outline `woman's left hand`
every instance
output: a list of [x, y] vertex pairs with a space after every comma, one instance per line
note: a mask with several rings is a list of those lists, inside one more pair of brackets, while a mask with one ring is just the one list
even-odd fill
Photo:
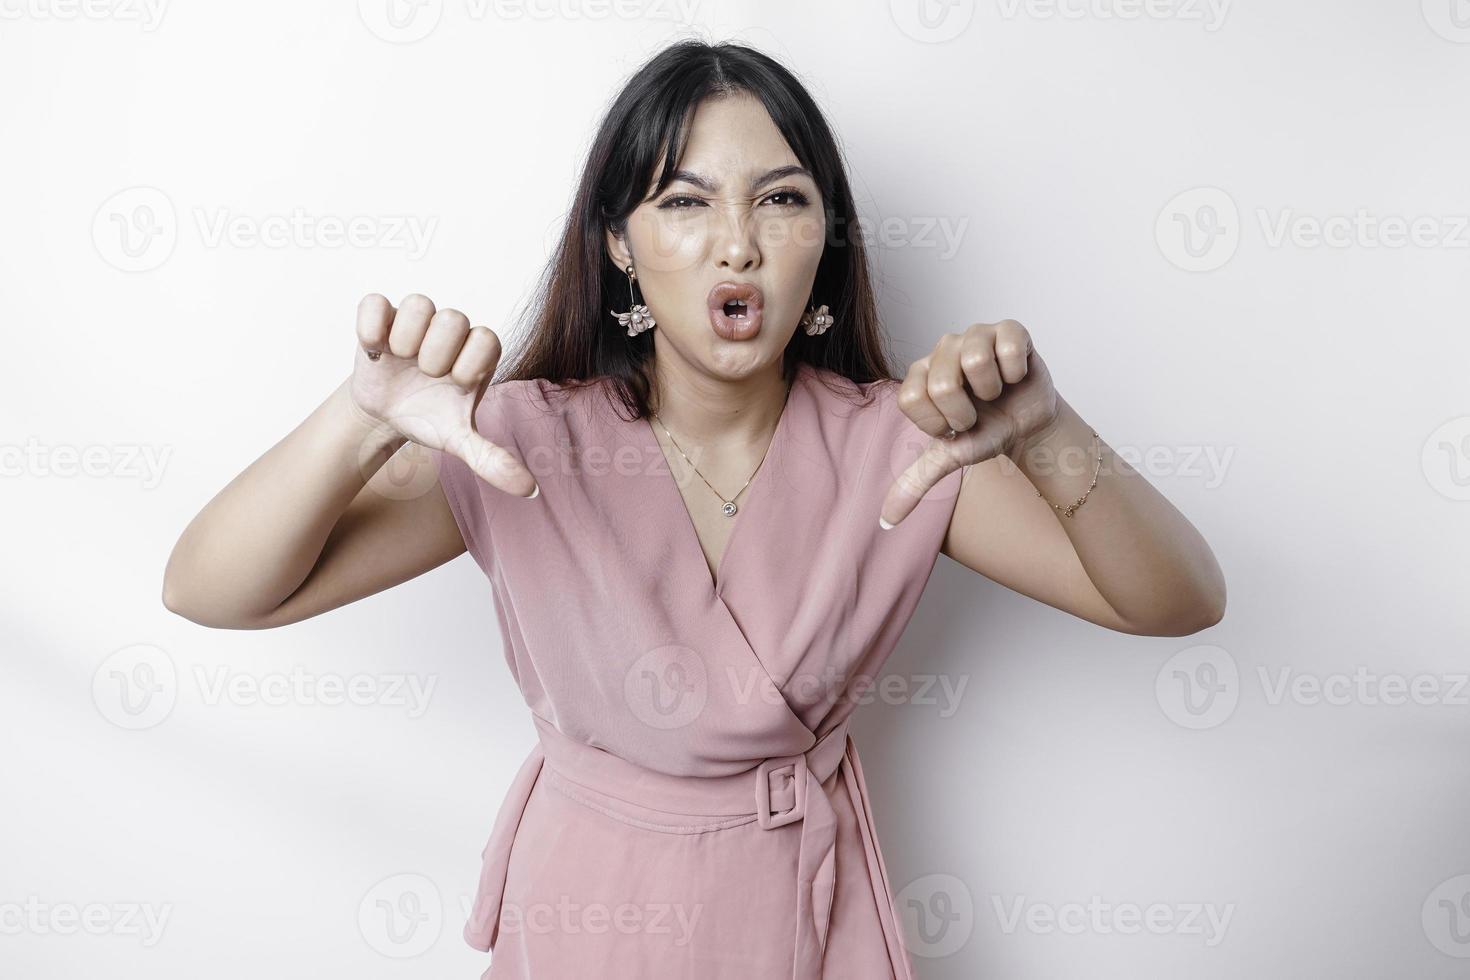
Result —
[[944, 334], [931, 353], [912, 363], [897, 396], [899, 408], [915, 425], [934, 438], [919, 458], [897, 478], [886, 496], [880, 516], [892, 525], [901, 522], [932, 487], [954, 470], [1004, 454], [1013, 458], [1039, 439], [1057, 419], [1062, 404], [1045, 364], [1034, 348], [1027, 328], [1008, 318], [997, 323], [977, 323], [959, 332]]

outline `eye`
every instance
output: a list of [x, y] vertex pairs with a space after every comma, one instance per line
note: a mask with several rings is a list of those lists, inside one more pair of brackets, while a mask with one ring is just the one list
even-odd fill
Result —
[[808, 198], [798, 190], [790, 189], [784, 189], [773, 193], [767, 197], [767, 200], [784, 197], [790, 199], [784, 204], [778, 204], [777, 207], [789, 207], [798, 208], [806, 206], [809, 202]]
[[696, 198], [685, 195], [677, 195], [666, 199], [658, 205], [659, 209], [674, 210], [687, 210], [691, 209], [679, 203], [681, 202], [688, 202], [702, 206], [703, 202]]

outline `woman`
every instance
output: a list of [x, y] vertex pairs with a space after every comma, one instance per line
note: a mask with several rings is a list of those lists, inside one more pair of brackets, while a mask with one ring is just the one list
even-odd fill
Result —
[[[469, 551], [491, 581], [510, 668], [531, 710], [539, 741], [517, 774], [487, 844], [467, 941], [494, 954], [486, 977], [911, 978], [849, 721], [852, 709], [899, 639], [940, 551], [978, 573], [1094, 623], [1135, 634], [1186, 635], [1220, 620], [1225, 586], [1210, 550], [1188, 522], [1105, 445], [1056, 391], [1026, 329], [1011, 319], [947, 335], [898, 382], [887, 362], [862, 243], [846, 236], [857, 216], [835, 140], [807, 91], [780, 65], [745, 46], [680, 42], [651, 59], [612, 103], [592, 149], [525, 348], [500, 380], [497, 334], [416, 294], [397, 304], [372, 294], [359, 304], [354, 372], [307, 420], [228, 485], [183, 532], [163, 583], [167, 607], [205, 626], [251, 629], [293, 623], [395, 585]], [[439, 479], [416, 496], [390, 484], [382, 463], [409, 440], [432, 450]]]

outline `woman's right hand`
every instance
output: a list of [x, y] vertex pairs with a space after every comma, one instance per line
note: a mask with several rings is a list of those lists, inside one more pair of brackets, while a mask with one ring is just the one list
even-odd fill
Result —
[[383, 295], [370, 293], [359, 303], [356, 329], [358, 341], [350, 390], [354, 406], [371, 424], [385, 424], [415, 443], [452, 454], [463, 461], [485, 481], [510, 494], [528, 497], [539, 491], [533, 475], [514, 454], [482, 437], [474, 428], [474, 412], [489, 385], [501, 355], [500, 338], [486, 326], [471, 327], [465, 315], [454, 309], [437, 310], [428, 297], [412, 293], [395, 309]]

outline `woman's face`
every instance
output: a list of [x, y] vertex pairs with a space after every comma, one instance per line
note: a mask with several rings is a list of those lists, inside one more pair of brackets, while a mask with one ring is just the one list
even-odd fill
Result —
[[[704, 100], [695, 112], [685, 152], [677, 164], [677, 176], [662, 193], [644, 200], [629, 217], [624, 238], [606, 235], [610, 258], [621, 271], [632, 263], [640, 296], [654, 317], [653, 335], [658, 359], [672, 358], [716, 376], [733, 380], [778, 363], [808, 303], [825, 243], [824, 205], [817, 188], [756, 97], [742, 95]], [[755, 287], [758, 293], [735, 289], [715, 290], [721, 283]], [[747, 300], [744, 312], [724, 300]], [[815, 297], [816, 304], [835, 302], [833, 297]]]

